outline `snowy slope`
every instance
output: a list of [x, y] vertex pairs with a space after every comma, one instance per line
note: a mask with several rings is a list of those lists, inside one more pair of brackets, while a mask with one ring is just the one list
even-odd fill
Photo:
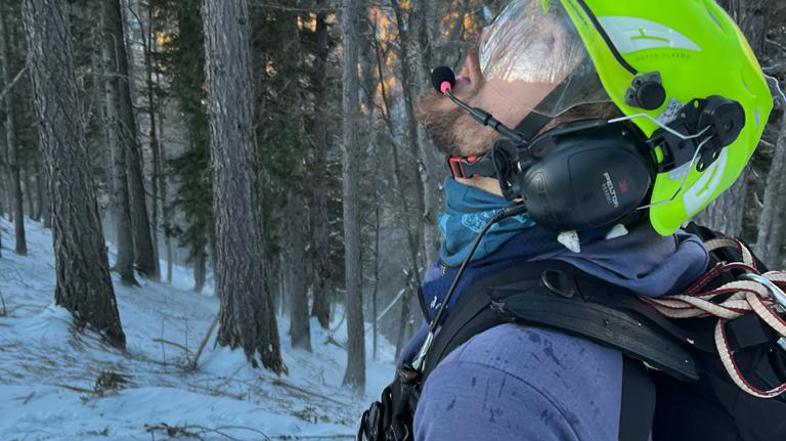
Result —
[[[393, 347], [381, 338], [380, 362], [368, 361], [368, 396], [359, 399], [340, 386], [347, 355], [337, 346], [326, 343], [329, 333], [312, 324], [313, 353], [291, 348], [287, 337], [288, 319], [279, 317], [282, 349], [290, 374], [279, 377], [266, 371], [249, 367], [241, 352], [213, 348], [214, 334], [195, 372], [183, 369], [202, 339], [218, 309], [217, 299], [209, 295], [200, 296], [188, 291], [191, 276], [185, 268], [176, 268], [174, 286], [148, 282], [138, 288], [115, 287], [122, 322], [127, 338], [127, 353], [104, 346], [94, 333], [75, 333], [69, 313], [53, 304], [54, 273], [50, 233], [35, 222], [27, 222], [29, 256], [20, 258], [7, 248], [13, 242], [10, 223], [0, 219], [4, 248], [0, 262], [0, 294], [5, 299], [6, 316], [0, 316], [0, 441], [45, 440], [146, 440], [187, 439], [214, 440], [312, 439], [351, 439], [356, 419], [369, 400], [374, 399], [392, 374]], [[337, 322], [330, 333], [336, 341], [346, 341], [346, 329]]]

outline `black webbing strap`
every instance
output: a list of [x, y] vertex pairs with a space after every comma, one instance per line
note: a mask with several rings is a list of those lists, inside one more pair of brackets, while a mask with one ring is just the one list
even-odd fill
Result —
[[754, 314], [747, 314], [726, 323], [725, 328], [726, 337], [731, 351], [736, 351], [752, 347], [776, 342], [779, 337], [774, 330], [762, 321], [759, 317]]
[[[523, 134], [526, 139], [531, 141], [553, 118], [540, 113], [536, 109], [528, 113], [517, 125], [514, 130]], [[552, 92], [553, 95], [557, 91], [562, 92], [559, 88]]]
[[[435, 339], [423, 370], [422, 385], [432, 370], [450, 353], [474, 336], [500, 324], [511, 321], [509, 315], [501, 310], [506, 306], [492, 299], [497, 293], [500, 286], [510, 287], [514, 284], [518, 292], [524, 294], [517, 297], [538, 297], [536, 293], [553, 299], [557, 302], [547, 308], [556, 307], [554, 312], [559, 312], [560, 300], [583, 308], [591, 305], [578, 298], [572, 300], [557, 295], [544, 285], [543, 273], [558, 268], [565, 269], [573, 268], [562, 262], [546, 261], [515, 265], [476, 282], [460, 297]], [[651, 431], [655, 407], [655, 387], [644, 366], [639, 360], [623, 356], [623, 373], [619, 441], [647, 441]], [[574, 316], [570, 321], [576, 322], [581, 320]], [[536, 325], [543, 324], [535, 321], [530, 323]], [[521, 324], [528, 324], [526, 320]]]
[[548, 267], [548, 263], [533, 263], [513, 262], [508, 267], [483, 278], [472, 284], [452, 307], [448, 316], [435, 338], [424, 366], [423, 373], [423, 383], [429, 374], [444, 357], [467, 341], [473, 336], [506, 321], [490, 306], [491, 300], [488, 293], [493, 285], [509, 283], [516, 281], [538, 283], [541, 273]]
[[640, 361], [627, 357], [623, 357], [623, 367], [619, 433], [619, 441], [648, 441], [653, 425], [656, 401], [655, 386], [649, 374], [644, 366]]
[[[698, 379], [692, 354], [677, 341], [687, 341], [683, 331], [622, 288], [602, 282], [583, 273], [566, 263], [557, 260], [515, 264], [475, 283], [459, 298], [436, 337], [428, 356], [423, 373], [424, 377], [449, 353], [475, 335], [503, 322], [515, 322], [527, 325], [552, 327], [621, 350], [625, 355], [642, 360], [680, 379]], [[560, 274], [561, 282], [546, 279], [545, 274]], [[694, 346], [705, 346], [696, 339], [691, 339]], [[573, 293], [570, 295], [561, 295], [556, 292]]]

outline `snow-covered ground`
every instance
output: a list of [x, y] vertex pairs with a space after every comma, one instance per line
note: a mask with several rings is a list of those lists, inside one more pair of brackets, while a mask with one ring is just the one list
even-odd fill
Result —
[[290, 347], [287, 331], [289, 324], [286, 317], [278, 317], [283, 351], [289, 374], [281, 377], [249, 366], [241, 352], [214, 347], [215, 332], [195, 371], [187, 371], [184, 367], [198, 347], [219, 307], [214, 296], [190, 293], [190, 271], [177, 266], [173, 286], [145, 281], [139, 288], [124, 288], [115, 280], [115, 289], [127, 342], [127, 353], [102, 345], [96, 334], [75, 332], [69, 312], [53, 305], [54, 268], [49, 231], [36, 222], [27, 222], [29, 256], [19, 258], [8, 247], [13, 245], [12, 224], [0, 219], [3, 248], [0, 260], [0, 293], [5, 304], [0, 303], [0, 441], [47, 440], [189, 440], [352, 439], [356, 419], [369, 400], [373, 400], [392, 375], [393, 348], [381, 337], [380, 361], [367, 361], [367, 397], [358, 398], [341, 386], [347, 354], [336, 345], [326, 343], [330, 334], [337, 341], [346, 341], [346, 329], [337, 321], [329, 332], [312, 323], [312, 353]]

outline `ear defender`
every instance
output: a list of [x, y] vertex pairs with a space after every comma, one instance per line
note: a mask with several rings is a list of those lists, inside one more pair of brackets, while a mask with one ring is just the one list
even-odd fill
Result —
[[514, 176], [514, 192], [524, 196], [529, 217], [539, 224], [558, 231], [579, 230], [611, 224], [632, 213], [644, 204], [656, 174], [655, 160], [646, 142], [647, 138], [634, 124], [610, 124], [605, 121], [585, 120], [563, 124], [534, 139], [528, 149], [534, 158], [519, 161], [521, 171]]

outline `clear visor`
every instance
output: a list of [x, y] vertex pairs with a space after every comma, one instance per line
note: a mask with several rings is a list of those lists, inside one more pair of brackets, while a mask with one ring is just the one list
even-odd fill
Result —
[[610, 102], [591, 60], [569, 17], [558, 0], [512, 0], [482, 32], [479, 41], [479, 67], [487, 85], [506, 106], [514, 106], [521, 114], [522, 118], [532, 111], [551, 117], [555, 117], [576, 106], [585, 104]]

